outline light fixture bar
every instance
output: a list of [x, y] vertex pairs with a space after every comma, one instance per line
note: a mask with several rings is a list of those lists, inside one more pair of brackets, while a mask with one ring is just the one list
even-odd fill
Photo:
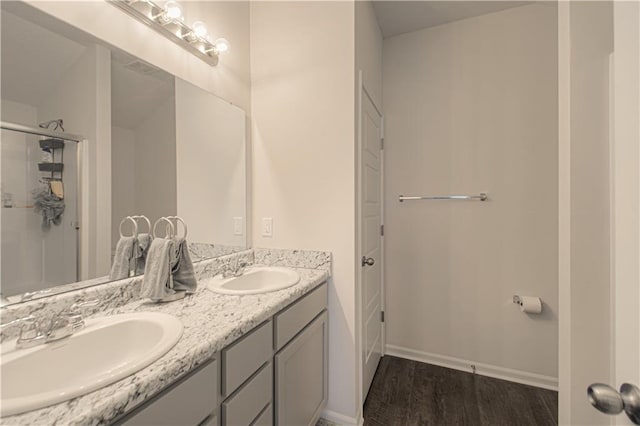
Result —
[[[192, 37], [195, 33], [193, 29], [178, 19], [164, 18], [164, 23], [158, 22], [157, 18], [165, 13], [164, 8], [153, 1], [149, 0], [107, 0], [107, 1], [177, 44], [186, 50], [198, 57], [209, 65], [214, 66], [218, 64], [218, 52], [214, 44], [204, 38], [198, 37]], [[194, 41], [190, 42], [184, 38], [188, 35], [189, 39]]]

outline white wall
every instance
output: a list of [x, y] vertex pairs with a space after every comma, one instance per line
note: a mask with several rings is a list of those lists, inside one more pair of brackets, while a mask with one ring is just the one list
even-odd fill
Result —
[[[177, 212], [189, 225], [190, 241], [211, 243], [234, 246], [247, 246], [245, 222], [247, 218], [246, 209], [246, 119], [244, 111], [215, 96], [179, 79], [176, 79], [176, 153], [175, 164], [177, 176]], [[242, 222], [242, 235], [234, 235], [234, 218], [239, 218]]]
[[[251, 2], [252, 111], [254, 222], [253, 242], [254, 246], [326, 250], [333, 253], [333, 276], [329, 284], [330, 333], [329, 394], [328, 414], [343, 416], [341, 423], [355, 419], [358, 409], [356, 399], [355, 302], [355, 237], [354, 76], [354, 5], [350, 2]], [[260, 235], [262, 217], [273, 217], [273, 238]]]
[[370, 1], [355, 1], [355, 46], [356, 78], [359, 70], [363, 70], [363, 83], [374, 103], [378, 108], [382, 108], [382, 65], [383, 43], [382, 33], [377, 21], [372, 2]]
[[[557, 245], [557, 20], [555, 7], [537, 4], [473, 18], [389, 38], [384, 40], [385, 190], [386, 319], [388, 348], [394, 353], [463, 368], [478, 363], [478, 371], [553, 387], [557, 373], [558, 322]], [[433, 201], [398, 202], [397, 195], [456, 194], [475, 194], [487, 190], [489, 202]], [[544, 302], [543, 315], [526, 316], [511, 302], [512, 294], [540, 296]]]

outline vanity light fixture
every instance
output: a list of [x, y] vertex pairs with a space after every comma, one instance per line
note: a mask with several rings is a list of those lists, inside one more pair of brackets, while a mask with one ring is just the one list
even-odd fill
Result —
[[196, 21], [190, 26], [185, 24], [182, 9], [177, 1], [170, 0], [162, 4], [152, 0], [106, 0], [110, 3], [155, 30], [212, 66], [217, 65], [219, 55], [225, 53], [229, 50], [229, 42], [223, 38], [219, 38], [211, 43], [205, 24], [201, 21]]

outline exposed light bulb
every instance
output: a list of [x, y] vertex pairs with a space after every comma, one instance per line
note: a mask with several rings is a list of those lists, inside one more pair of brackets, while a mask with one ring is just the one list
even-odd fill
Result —
[[197, 21], [193, 23], [192, 28], [193, 33], [198, 37], [204, 39], [207, 35], [207, 29], [205, 25], [202, 21]]
[[215, 49], [218, 54], [223, 54], [229, 51], [230, 47], [228, 40], [224, 38], [217, 38], [213, 44]]
[[180, 6], [176, 1], [172, 0], [165, 2], [164, 9], [167, 18], [178, 20], [182, 17], [182, 10]]

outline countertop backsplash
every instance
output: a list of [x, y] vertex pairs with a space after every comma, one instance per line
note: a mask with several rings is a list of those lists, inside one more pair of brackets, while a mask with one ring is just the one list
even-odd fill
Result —
[[253, 250], [254, 254], [254, 263], [259, 265], [274, 266], [281, 266], [299, 268], [325, 270], [331, 274], [331, 252], [300, 250], [257, 248]]
[[[54, 316], [78, 302], [96, 299], [100, 302], [97, 306], [85, 309], [86, 317], [105, 311], [109, 311], [139, 299], [143, 275], [57, 294], [46, 298], [41, 298], [26, 302], [3, 307], [0, 311], [0, 323], [5, 323], [33, 314], [39, 321], [48, 321]], [[253, 250], [244, 250], [246, 251], [193, 263], [197, 281], [219, 274], [228, 265], [233, 265], [237, 262], [253, 263]], [[0, 341], [17, 337], [20, 327], [11, 327], [0, 332]]]
[[[3, 324], [32, 314], [40, 321], [46, 322], [75, 303], [96, 299], [100, 302], [97, 306], [85, 309], [86, 317], [107, 311], [111, 311], [119, 307], [140, 299], [140, 291], [143, 280], [143, 275], [57, 294], [47, 297], [3, 307], [0, 311], [0, 323]], [[197, 281], [212, 277], [222, 272], [225, 268], [244, 262], [250, 265], [254, 264], [323, 270], [331, 274], [331, 256], [330, 252], [278, 249], [271, 249], [255, 248], [215, 258], [194, 262], [194, 268]], [[0, 331], [0, 342], [17, 337], [20, 327], [11, 327], [5, 330]]]

